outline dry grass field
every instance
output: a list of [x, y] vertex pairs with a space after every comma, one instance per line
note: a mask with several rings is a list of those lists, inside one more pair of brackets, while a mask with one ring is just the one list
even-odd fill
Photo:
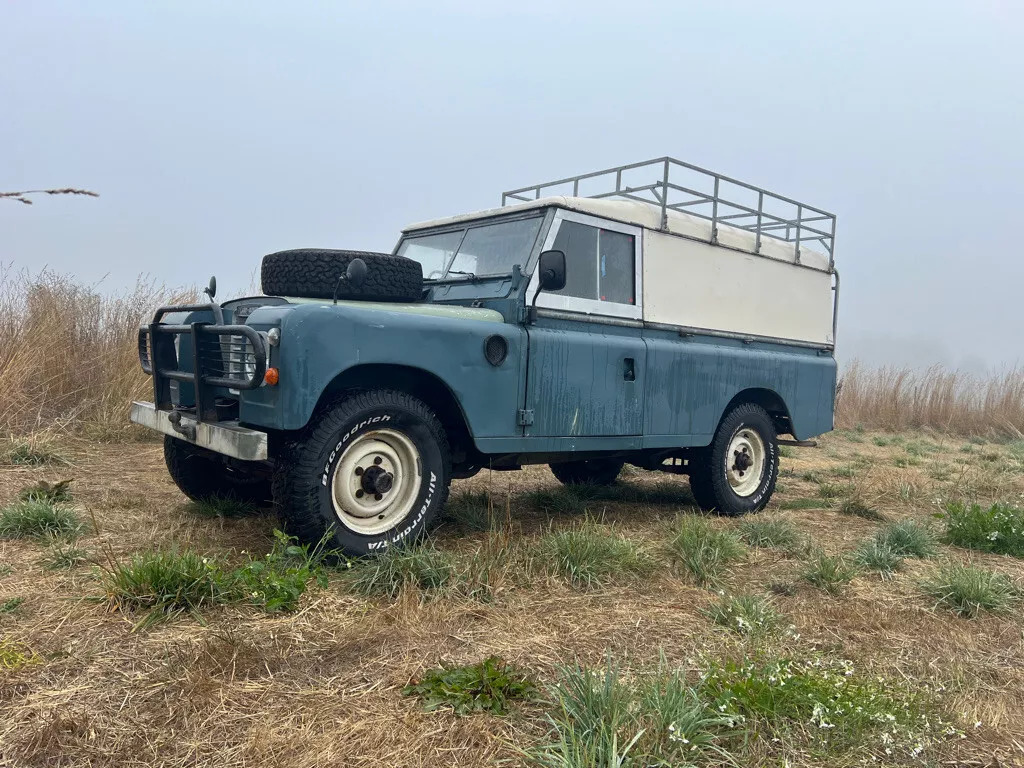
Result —
[[836, 411], [841, 427], [810, 449], [784, 448], [779, 490], [770, 509], [742, 521], [701, 515], [693, 508], [685, 478], [628, 469], [612, 489], [565, 489], [542, 467], [455, 482], [446, 517], [426, 545], [372, 562], [348, 562], [289, 542], [272, 511], [188, 503], [166, 476], [160, 445], [127, 424], [127, 403], [147, 393], [134, 348], [137, 323], [156, 305], [187, 296], [144, 283], [122, 295], [109, 295], [54, 274], [13, 274], [0, 268], [0, 766], [443, 766], [532, 765], [571, 768], [623, 766], [889, 764], [992, 766], [1024, 763], [1024, 371], [1012, 370], [983, 381], [953, 372], [846, 369]]
[[[455, 482], [449, 515], [426, 546], [385, 564], [317, 562], [292, 551], [307, 586], [294, 605], [273, 612], [263, 595], [225, 592], [190, 598], [195, 610], [149, 610], [112, 578], [142, 552], [198, 553], [210, 568], [245, 567], [272, 550], [277, 519], [268, 511], [245, 515], [188, 504], [166, 476], [159, 442], [98, 443], [75, 438], [6, 442], [0, 451], [0, 507], [14, 508], [24, 488], [70, 478], [70, 494], [50, 506], [71, 512], [81, 527], [34, 538], [10, 522], [0, 542], [0, 766], [204, 765], [258, 766], [709, 765], [1011, 765], [1024, 763], [1024, 649], [1020, 597], [1024, 562], [1010, 554], [1021, 513], [1007, 507], [1000, 538], [961, 527], [956, 546], [944, 535], [951, 521], [934, 517], [952, 500], [1015, 503], [1024, 495], [1024, 443], [850, 430], [827, 435], [816, 449], [785, 449], [779, 493], [769, 510], [744, 520], [700, 516], [691, 506], [685, 479], [633, 470], [612, 491], [567, 493], [543, 467]], [[493, 655], [527, 681], [494, 711], [457, 714], [446, 695], [480, 695], [481, 686], [450, 680], [435, 711], [402, 690], [441, 665], [474, 665]]]

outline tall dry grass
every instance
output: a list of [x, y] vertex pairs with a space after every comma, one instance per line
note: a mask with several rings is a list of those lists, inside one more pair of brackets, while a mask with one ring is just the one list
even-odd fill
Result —
[[137, 356], [137, 329], [159, 304], [193, 298], [195, 291], [169, 291], [156, 283], [140, 281], [132, 290], [108, 295], [68, 277], [47, 271], [34, 275], [0, 267], [0, 435], [17, 436], [38, 432], [73, 430], [98, 439], [123, 439], [130, 429], [127, 417], [130, 401], [145, 396], [150, 387], [149, 378], [141, 371]]
[[1024, 435], [1024, 370], [1016, 367], [988, 377], [979, 377], [937, 366], [922, 371], [894, 368], [867, 369], [855, 362], [843, 373], [836, 411], [836, 425], [848, 428], [859, 426], [897, 431], [927, 428], [952, 434], [1018, 438]]

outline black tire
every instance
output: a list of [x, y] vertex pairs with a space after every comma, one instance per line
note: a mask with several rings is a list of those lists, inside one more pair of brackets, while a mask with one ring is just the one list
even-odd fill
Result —
[[624, 460], [614, 459], [593, 459], [567, 462], [553, 463], [549, 465], [553, 474], [563, 485], [596, 485], [609, 486], [614, 484], [624, 465]]
[[178, 438], [164, 435], [164, 455], [169, 474], [177, 486], [186, 496], [195, 501], [202, 501], [214, 498], [232, 499], [243, 503], [261, 506], [269, 504], [272, 498], [270, 473], [257, 468], [246, 462], [217, 454]]
[[[424, 403], [405, 393], [387, 390], [374, 390], [352, 394], [324, 410], [304, 436], [283, 447], [275, 472], [274, 485], [275, 500], [292, 533], [308, 543], [317, 544], [327, 535], [326, 547], [339, 549], [351, 556], [379, 554], [389, 547], [417, 541], [430, 529], [447, 499], [451, 474], [450, 451], [446, 435], [436, 416]], [[393, 520], [386, 530], [368, 533], [356, 529], [351, 523], [354, 517], [350, 511], [343, 515], [335, 511], [335, 475], [347, 459], [348, 449], [359, 444], [359, 438], [383, 428], [398, 434], [413, 445], [418, 453], [416, 464], [418, 477], [410, 492], [413, 499], [407, 513]], [[375, 497], [380, 502], [386, 493], [402, 491], [399, 483], [393, 487]], [[369, 476], [361, 465], [353, 470], [356, 477]], [[358, 518], [372, 525], [376, 524], [371, 516]]]
[[[382, 301], [417, 301], [422, 297], [423, 285], [422, 267], [419, 262], [404, 257], [379, 253], [323, 249], [297, 249], [272, 253], [263, 258], [261, 272], [261, 286], [266, 295], [327, 299], [334, 297], [337, 288], [337, 299], [358, 299]], [[358, 256], [367, 264], [366, 281], [358, 288], [348, 285], [346, 280], [338, 278], [345, 274], [350, 261]]]
[[[723, 417], [710, 446], [699, 451], [693, 459], [690, 476], [691, 490], [699, 507], [706, 511], [715, 511], [728, 516], [737, 516], [758, 511], [767, 505], [774, 491], [778, 475], [779, 455], [775, 425], [767, 412], [759, 406], [747, 403], [736, 406]], [[729, 447], [742, 430], [751, 430], [760, 438], [764, 451], [764, 460], [759, 482], [748, 495], [738, 495], [730, 483], [728, 471]]]

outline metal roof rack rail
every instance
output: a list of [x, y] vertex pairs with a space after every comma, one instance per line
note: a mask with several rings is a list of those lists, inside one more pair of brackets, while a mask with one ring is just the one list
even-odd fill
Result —
[[670, 157], [661, 158], [620, 166], [507, 191], [502, 194], [502, 206], [536, 200], [549, 195], [570, 195], [576, 197], [625, 199], [657, 206], [661, 211], [661, 228], [667, 230], [669, 211], [682, 212], [711, 222], [711, 242], [717, 243], [719, 223], [751, 232], [756, 236], [755, 250], [759, 252], [761, 239], [768, 237], [794, 244], [798, 261], [801, 244], [817, 243], [828, 254], [830, 271], [834, 265], [834, 247], [836, 216], [822, 209]]

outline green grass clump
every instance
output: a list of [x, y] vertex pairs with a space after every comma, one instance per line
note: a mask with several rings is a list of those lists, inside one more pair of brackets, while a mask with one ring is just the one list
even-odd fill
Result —
[[444, 510], [444, 515], [465, 530], [485, 532], [493, 530], [496, 526], [495, 511], [492, 506], [490, 494], [483, 492], [476, 492], [464, 491], [450, 495]]
[[843, 556], [835, 555], [819, 552], [808, 561], [801, 575], [805, 581], [826, 592], [835, 595], [841, 593], [842, 589], [853, 580], [857, 572]]
[[858, 673], [852, 662], [828, 654], [801, 659], [760, 657], [738, 661], [713, 661], [706, 664], [699, 691], [714, 709], [744, 724], [744, 731], [765, 742], [811, 745], [817, 753], [850, 756], [852, 751], [861, 753], [862, 759], [881, 752], [906, 758], [919, 756], [926, 747], [951, 733], [951, 725], [934, 712], [932, 702], [916, 691], [889, 683], [880, 678]]
[[781, 502], [779, 506], [783, 510], [811, 510], [826, 509], [830, 506], [828, 501], [822, 499], [808, 498], [798, 498]]
[[938, 605], [945, 607], [964, 617], [974, 618], [984, 611], [999, 613], [1009, 608], [1021, 595], [1020, 589], [1005, 575], [988, 569], [957, 563], [950, 563], [943, 566], [923, 584], [924, 591], [937, 600]]
[[823, 481], [822, 480], [821, 474], [815, 471], [811, 470], [805, 472], [800, 476], [802, 480], [811, 483], [817, 484]]
[[934, 556], [936, 552], [936, 542], [935, 535], [931, 528], [915, 520], [907, 518], [891, 524], [881, 529], [876, 535], [875, 539], [879, 546], [886, 547], [896, 554], [903, 557], [926, 558]]
[[24, 603], [26, 598], [19, 596], [13, 597], [0, 602], [0, 614], [12, 613], [18, 609]]
[[34, 500], [17, 502], [0, 510], [0, 538], [36, 538], [73, 537], [80, 533], [83, 526], [74, 512], [66, 507], [43, 501]]
[[589, 588], [600, 587], [615, 580], [648, 574], [654, 569], [654, 562], [646, 552], [633, 542], [591, 521], [586, 521], [582, 524], [565, 530], [552, 531], [541, 538], [538, 549], [539, 557], [548, 563], [552, 572], [560, 576], [577, 588]]
[[873, 444], [879, 447], [885, 447], [889, 445], [891, 441], [887, 438], [882, 436], [876, 436], [871, 439]]
[[802, 545], [803, 539], [797, 526], [788, 520], [782, 519], [759, 518], [755, 517], [743, 521], [740, 526], [740, 536], [748, 544], [755, 547], [764, 548], [768, 547], [788, 552], [794, 552]]
[[844, 497], [851, 492], [850, 486], [845, 484], [827, 483], [823, 483], [819, 486], [818, 493], [821, 498], [826, 500], [831, 501]]
[[467, 715], [482, 711], [498, 716], [506, 714], [510, 703], [514, 701], [527, 701], [535, 699], [538, 693], [537, 687], [529, 675], [496, 657], [492, 656], [477, 664], [464, 666], [444, 666], [426, 671], [421, 678], [403, 689], [403, 695], [421, 697], [425, 710], [430, 711], [449, 706], [457, 715]]
[[848, 515], [876, 521], [881, 521], [886, 519], [884, 515], [876, 509], [868, 504], [858, 496], [853, 496], [846, 499], [839, 505], [838, 510], [840, 514]]
[[530, 504], [546, 514], [556, 516], [576, 516], [584, 514], [602, 495], [602, 487], [579, 484], [562, 486], [555, 488], [536, 490], [526, 495], [526, 501]]
[[710, 709], [687, 682], [683, 673], [662, 668], [645, 679], [628, 680], [610, 659], [604, 669], [596, 670], [578, 665], [562, 668], [557, 681], [548, 691], [552, 703], [546, 718], [550, 729], [548, 742], [525, 753], [532, 763], [545, 768], [605, 768], [631, 766], [685, 766], [705, 762], [710, 758], [726, 756], [718, 742], [730, 734], [734, 719]]
[[896, 468], [906, 468], [921, 465], [921, 460], [913, 456], [909, 456], [907, 457], [897, 457], [893, 463]]
[[15, 671], [40, 662], [42, 660], [27, 646], [4, 637], [0, 637], [0, 669]]
[[779, 446], [779, 453], [780, 457], [785, 458], [796, 458], [797, 452], [794, 447], [786, 446]]
[[1024, 558], [1024, 509], [1010, 505], [997, 503], [987, 507], [977, 504], [951, 502], [946, 505], [942, 516], [945, 524], [944, 541], [956, 546]]
[[888, 577], [902, 569], [904, 560], [903, 556], [892, 549], [885, 543], [881, 543], [876, 539], [869, 539], [861, 544], [854, 552], [853, 559], [855, 564], [864, 569], [880, 573], [884, 578]]
[[457, 570], [455, 589], [460, 596], [484, 602], [490, 602], [510, 584], [528, 586], [534, 571], [533, 551], [521, 546], [521, 540], [502, 533], [488, 535], [473, 552], [463, 559]]
[[905, 444], [904, 448], [907, 453], [913, 456], [920, 457], [934, 453], [940, 450], [939, 446], [927, 440], [911, 441]]
[[22, 489], [18, 497], [20, 501], [39, 501], [55, 505], [60, 504], [68, 504], [73, 500], [69, 487], [73, 480], [68, 479], [53, 483], [42, 481]]
[[40, 563], [50, 570], [61, 570], [70, 569], [89, 561], [90, 557], [87, 551], [72, 544], [61, 542], [57, 542], [48, 549], [47, 554]]
[[768, 634], [776, 630], [781, 622], [781, 618], [770, 599], [763, 596], [751, 594], [724, 595], [706, 611], [705, 615], [715, 623], [742, 635], [761, 635]]
[[30, 466], [57, 465], [66, 465], [70, 463], [67, 459], [57, 452], [43, 445], [25, 442], [17, 444], [7, 453], [8, 462], [15, 465]]
[[215, 560], [193, 552], [168, 550], [139, 553], [126, 562], [115, 562], [106, 567], [101, 577], [108, 604], [119, 611], [150, 611], [150, 621], [155, 620], [159, 614], [172, 615], [184, 612], [195, 612], [205, 605], [224, 599], [226, 590], [223, 572]]
[[350, 590], [364, 596], [380, 596], [395, 599], [404, 588], [417, 588], [429, 593], [436, 593], [452, 586], [456, 579], [456, 567], [451, 555], [428, 543], [420, 546], [398, 546], [389, 548], [385, 553], [372, 559], [365, 560], [353, 565], [348, 580]]
[[139, 626], [146, 626], [165, 617], [186, 613], [197, 613], [200, 609], [215, 603], [234, 602], [256, 605], [268, 612], [293, 610], [310, 580], [314, 579], [322, 586], [326, 586], [326, 576], [322, 568], [322, 553], [300, 545], [281, 531], [275, 531], [272, 551], [262, 558], [254, 558], [236, 568], [230, 568], [216, 558], [189, 551], [165, 550], [139, 553], [127, 561], [111, 563], [103, 569], [101, 579], [108, 605], [117, 610], [146, 614]]
[[676, 524], [674, 534], [668, 546], [671, 555], [698, 584], [705, 586], [716, 583], [728, 565], [744, 557], [744, 548], [739, 538], [730, 532], [717, 529], [706, 519], [691, 517], [683, 517]]

